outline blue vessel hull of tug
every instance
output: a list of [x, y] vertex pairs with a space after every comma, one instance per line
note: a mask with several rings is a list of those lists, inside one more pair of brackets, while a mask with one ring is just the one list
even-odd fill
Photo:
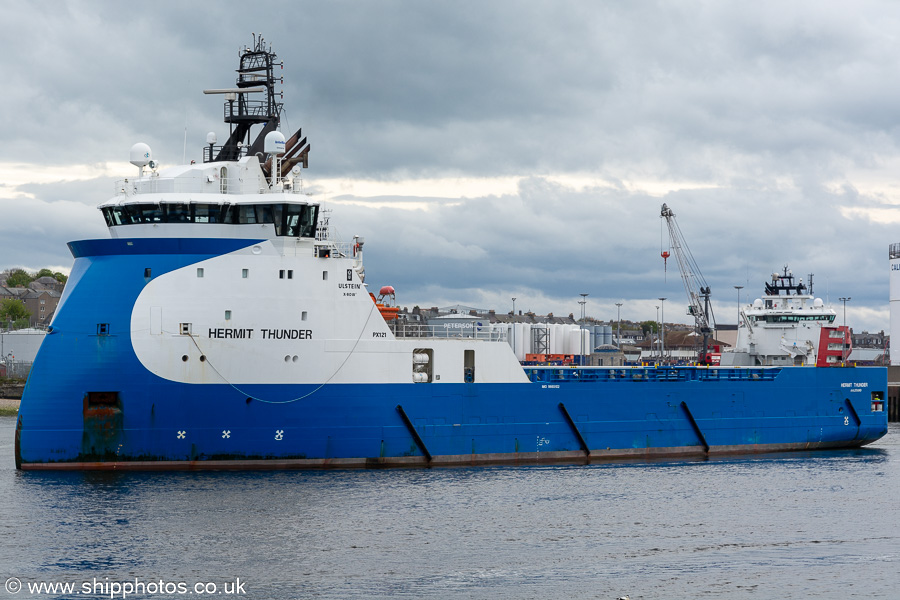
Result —
[[865, 446], [887, 432], [886, 368], [716, 368], [712, 367], [570, 368], [526, 368], [531, 383], [357, 383], [274, 384], [184, 383], [157, 376], [142, 363], [132, 346], [132, 309], [140, 293], [155, 277], [255, 244], [255, 240], [173, 239], [94, 240], [69, 244], [77, 260], [54, 322], [38, 354], [23, 397], [16, 430], [16, 460], [20, 468], [286, 468], [602, 460], [607, 459]]

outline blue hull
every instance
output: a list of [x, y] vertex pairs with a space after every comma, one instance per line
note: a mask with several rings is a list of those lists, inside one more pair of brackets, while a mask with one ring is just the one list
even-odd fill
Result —
[[[184, 384], [161, 378], [146, 370], [133, 351], [129, 332], [132, 305], [146, 282], [144, 268], [151, 268], [154, 276], [254, 243], [246, 240], [159, 240], [92, 240], [70, 244], [76, 259], [66, 296], [36, 359], [21, 403], [16, 432], [16, 462], [21, 469], [309, 468], [354, 466], [476, 464], [511, 462], [568, 462], [626, 458], [854, 447], [873, 442], [887, 433], [887, 412], [879, 401], [887, 396], [886, 368], [751, 368], [528, 369], [532, 383], [259, 385]], [[97, 323], [109, 324], [109, 335], [97, 334]]]
[[[550, 393], [540, 383], [521, 385], [337, 385], [305, 388], [265, 386], [244, 390], [260, 398], [311, 395], [291, 403], [272, 403], [251, 399], [229, 386], [186, 386], [157, 379], [145, 372], [140, 385], [106, 379], [110, 387], [122, 388], [120, 408], [90, 407], [68, 383], [40, 387], [53, 397], [36, 403], [33, 378], [18, 418], [18, 459], [22, 468], [179, 468], [351, 466], [560, 461], [862, 446], [883, 436], [888, 428], [884, 412], [872, 413], [868, 397], [847, 398], [834, 391], [844, 370], [782, 369], [772, 381], [714, 382], [707, 381], [562, 383]], [[852, 369], [855, 377], [877, 385], [882, 369]]]

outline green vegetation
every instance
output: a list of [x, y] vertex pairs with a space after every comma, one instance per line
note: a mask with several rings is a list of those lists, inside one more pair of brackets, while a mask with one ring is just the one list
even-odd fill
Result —
[[0, 279], [6, 279], [6, 287], [14, 288], [17, 287], [26, 287], [35, 280], [41, 277], [51, 277], [62, 283], [66, 283], [68, 277], [62, 273], [49, 270], [51, 269], [44, 268], [34, 273], [29, 273], [23, 269], [19, 268], [8, 269], [3, 275], [0, 275]]
[[66, 283], [67, 279], [67, 276], [59, 272], [54, 272], [49, 269], [45, 268], [39, 271], [34, 275], [34, 279], [47, 276], [52, 277], [61, 283]]
[[28, 327], [28, 319], [31, 315], [22, 302], [18, 300], [9, 298], [0, 299], [0, 323], [4, 323], [13, 322], [13, 328], [19, 328], [20, 321], [24, 321], [24, 327]]
[[644, 321], [640, 323], [640, 325], [642, 331], [645, 336], [650, 332], [654, 333], [658, 333], [658, 324], [654, 321]]
[[26, 287], [35, 279], [22, 269], [10, 269], [6, 278], [7, 287]]

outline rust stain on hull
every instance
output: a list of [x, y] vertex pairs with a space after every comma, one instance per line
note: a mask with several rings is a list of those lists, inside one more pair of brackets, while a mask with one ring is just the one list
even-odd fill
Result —
[[83, 429], [81, 449], [81, 458], [91, 461], [91, 459], [117, 459], [123, 440], [123, 412], [117, 392], [89, 392], [84, 395], [83, 402]]

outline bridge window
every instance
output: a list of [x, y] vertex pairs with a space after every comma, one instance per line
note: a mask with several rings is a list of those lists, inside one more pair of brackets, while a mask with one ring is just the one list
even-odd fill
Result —
[[182, 223], [189, 222], [191, 219], [190, 207], [186, 204], [170, 204], [165, 206], [165, 210], [166, 214], [164, 220], [165, 222], [174, 223]]
[[192, 221], [196, 223], [220, 223], [224, 221], [224, 214], [229, 209], [228, 205], [208, 204], [197, 204], [192, 206], [193, 211], [192, 216]]
[[253, 205], [241, 205], [233, 207], [233, 211], [235, 214], [235, 222], [239, 224], [256, 224], [257, 220], [255, 206]]
[[271, 205], [256, 205], [257, 222], [262, 223], [273, 223], [275, 222]]
[[270, 222], [274, 223], [276, 234], [278, 236], [284, 235], [284, 228], [283, 205], [275, 204], [270, 207], [269, 206], [272, 220], [263, 222]]
[[177, 223], [248, 224], [273, 224], [277, 236], [315, 238], [318, 209], [317, 205], [280, 203], [274, 204], [196, 204], [180, 203], [164, 204], [133, 204], [105, 207], [102, 210], [107, 227], [136, 224]]
[[142, 204], [138, 205], [132, 205], [123, 207], [132, 213], [132, 218], [135, 222], [148, 223], [160, 223], [165, 221], [164, 209], [161, 205], [155, 204]]
[[314, 237], [318, 206], [289, 204], [284, 206], [284, 214], [285, 224], [284, 235], [291, 237]]

